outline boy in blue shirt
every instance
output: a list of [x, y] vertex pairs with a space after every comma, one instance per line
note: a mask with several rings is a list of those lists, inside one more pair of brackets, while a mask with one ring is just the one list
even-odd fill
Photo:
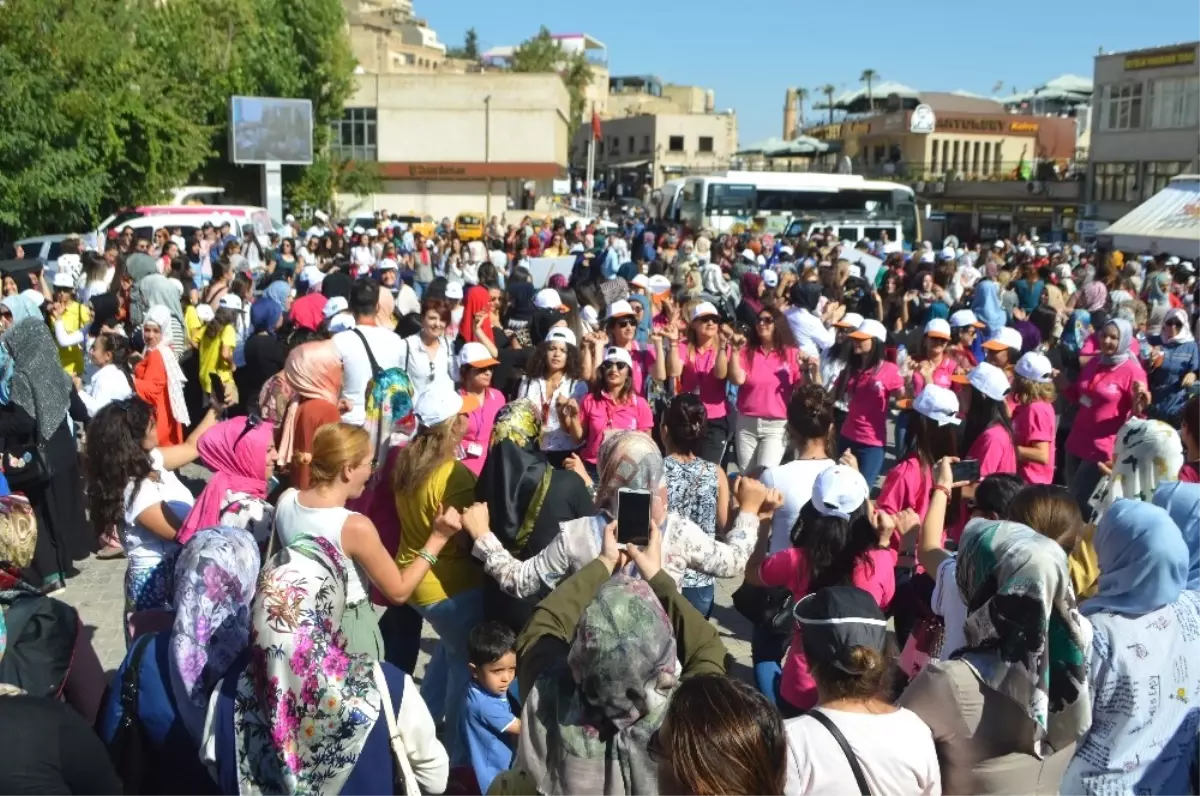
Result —
[[516, 675], [515, 634], [504, 624], [492, 621], [479, 624], [471, 631], [468, 641], [469, 666], [472, 679], [464, 697], [465, 703], [459, 718], [460, 755], [464, 758], [453, 762], [455, 766], [471, 766], [481, 793], [486, 793], [494, 777], [510, 767], [521, 722], [513, 713], [506, 694]]

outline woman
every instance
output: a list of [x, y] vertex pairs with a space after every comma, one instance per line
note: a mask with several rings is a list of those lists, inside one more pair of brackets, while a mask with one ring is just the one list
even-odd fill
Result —
[[1022, 524], [977, 518], [965, 527], [957, 557], [956, 581], [969, 611], [965, 625], [967, 646], [956, 653], [954, 659], [930, 662], [905, 690], [898, 704], [916, 713], [932, 731], [941, 766], [943, 792], [956, 794], [1055, 793], [1077, 743], [1091, 723], [1089, 684], [1085, 663], [1087, 623], [1077, 612], [1067, 569], [1067, 556], [1058, 544]]
[[[747, 577], [753, 583], [769, 587], [786, 587], [797, 601], [817, 590], [830, 586], [852, 584], [868, 592], [881, 608], [887, 608], [895, 591], [894, 569], [897, 555], [888, 546], [895, 525], [885, 520], [876, 525], [879, 516], [868, 505], [868, 487], [860, 473], [844, 465], [834, 465], [821, 472], [814, 480], [811, 499], [801, 510], [794, 533], [795, 545], [747, 566]], [[816, 684], [810, 673], [801, 641], [802, 634], [797, 627], [784, 664], [775, 703], [786, 718], [793, 718], [814, 706], [817, 700]]]
[[[0, 406], [0, 439], [4, 440], [5, 475], [12, 490], [25, 493], [36, 515], [38, 532], [33, 560], [25, 579], [48, 595], [65, 589], [65, 579], [76, 572], [74, 562], [87, 558], [96, 548], [96, 538], [86, 514], [76, 446], [67, 416], [80, 423], [88, 418], [86, 408], [78, 400], [72, 401], [74, 395], [69, 377], [63, 371], [54, 342], [44, 321], [39, 317], [24, 316], [5, 331], [0, 341], [7, 362], [0, 378], [0, 396], [6, 402]], [[5, 299], [13, 317], [28, 312], [29, 302]], [[16, 462], [22, 459], [35, 470], [23, 475]]]
[[140, 307], [143, 319], [148, 317], [149, 311], [156, 307], [166, 308], [170, 319], [168, 324], [161, 327], [162, 336], [170, 342], [170, 349], [178, 362], [191, 350], [187, 334], [187, 328], [178, 287], [174, 285], [164, 276], [154, 272], [137, 283], [140, 296]]
[[801, 380], [803, 371], [817, 360], [802, 361], [802, 354], [795, 345], [790, 330], [781, 312], [765, 307], [757, 316], [753, 333], [749, 342], [740, 335], [733, 336], [733, 357], [729, 364], [729, 381], [738, 387], [735, 439], [739, 466], [743, 473], [759, 467], [773, 467], [779, 464], [784, 454], [787, 407], [787, 400]]
[[714, 305], [703, 300], [692, 309], [686, 340], [667, 347], [667, 367], [669, 377], [677, 380], [679, 393], [696, 393], [704, 408], [707, 419], [707, 432], [697, 452], [701, 459], [720, 465], [730, 433], [727, 411], [726, 380], [729, 374], [729, 336], [721, 333], [719, 313]]
[[467, 683], [467, 635], [483, 616], [483, 572], [463, 545], [449, 545], [437, 556], [423, 549], [435, 531], [436, 519], [448, 509], [462, 510], [472, 503], [476, 478], [454, 455], [468, 426], [468, 416], [475, 406], [445, 382], [439, 381], [418, 395], [413, 407], [419, 426], [412, 440], [398, 453], [392, 475], [393, 496], [401, 530], [396, 562], [402, 569], [423, 558], [431, 566], [411, 595], [411, 605], [434, 627], [440, 638], [420, 691], [436, 720], [444, 720], [446, 745], [453, 756], [458, 746], [458, 717]]
[[208, 396], [213, 397], [213, 380], [218, 380], [227, 388], [233, 384], [234, 356], [239, 340], [237, 325], [242, 306], [241, 301], [236, 295], [226, 294], [219, 302], [213, 320], [207, 324], [201, 337], [198, 349], [199, 357], [199, 375], [203, 392]]
[[1173, 482], [1159, 487], [1155, 492], [1152, 502], [1169, 513], [1172, 519], [1179, 527], [1188, 550], [1188, 570], [1185, 588], [1192, 591], [1200, 591], [1200, 486], [1193, 483]]
[[[261, 564], [258, 545], [248, 532], [235, 528], [213, 527], [201, 530], [183, 550], [177, 560], [174, 604], [179, 607], [172, 628], [137, 640], [118, 669], [96, 731], [111, 747], [125, 718], [121, 698], [126, 687], [138, 689], [137, 715], [131, 719], [143, 732], [146, 769], [140, 772], [122, 771], [128, 789], [148, 793], [219, 793], [216, 784], [199, 759], [199, 745], [203, 737], [206, 710], [214, 687], [246, 649], [250, 634], [250, 610]], [[138, 782], [128, 782], [129, 775], [142, 774]]]
[[[922, 391], [928, 383], [949, 389], [953, 389], [953, 378], [959, 371], [958, 362], [948, 353], [951, 337], [951, 328], [948, 321], [934, 317], [926, 323], [919, 353], [905, 360], [902, 374], [905, 378], [907, 394], [914, 397]], [[905, 449], [906, 415], [902, 414], [896, 421], [895, 438], [896, 451]]]
[[1029, 484], [1053, 484], [1056, 459], [1056, 428], [1057, 420], [1054, 405], [1057, 396], [1053, 381], [1053, 371], [1049, 359], [1037, 352], [1029, 352], [1020, 359], [1015, 367], [1011, 395], [1015, 397], [1015, 406], [1012, 411], [1013, 440], [1016, 447], [1017, 474]]
[[[871, 793], [941, 794], [941, 777], [934, 742], [929, 727], [911, 711], [891, 704], [890, 685], [893, 661], [887, 637], [886, 618], [871, 594], [854, 586], [826, 586], [797, 603], [793, 612], [817, 691], [816, 707], [805, 715], [787, 723], [788, 793], [860, 793], [859, 773]], [[836, 731], [847, 741], [855, 758], [851, 761], [832, 732]]]
[[598, 369], [598, 375], [590, 391], [580, 403], [570, 398], [563, 407], [561, 418], [564, 426], [577, 444], [583, 443], [579, 456], [594, 477], [603, 440], [613, 432], [620, 430], [650, 431], [653, 423], [650, 407], [644, 398], [636, 393], [633, 382], [634, 371], [633, 362], [628, 350], [613, 346], [608, 348]]
[[169, 446], [183, 443], [184, 427], [191, 423], [184, 394], [185, 377], [167, 339], [165, 332], [171, 325], [170, 311], [165, 307], [155, 305], [145, 313], [142, 329], [145, 351], [142, 360], [134, 367], [134, 388], [139, 398], [151, 406], [154, 412], [159, 446]]
[[1012, 283], [1017, 297], [1017, 308], [1028, 315], [1036, 310], [1042, 301], [1042, 295], [1047, 283], [1040, 278], [1038, 266], [1034, 261], [1027, 261], [1021, 267], [1021, 276]]
[[[713, 462], [700, 458], [699, 453], [707, 437], [706, 408], [699, 397], [688, 392], [674, 397], [664, 414], [660, 432], [666, 454], [663, 460], [667, 487], [667, 504], [674, 507], [677, 515], [692, 521], [708, 536], [714, 538], [727, 527], [729, 518], [730, 488], [725, 471]], [[689, 568], [681, 582], [681, 594], [707, 619], [711, 614], [714, 598], [714, 577]]]
[[265, 567], [251, 611], [250, 653], [244, 666], [229, 671], [213, 693], [201, 760], [212, 767], [221, 793], [390, 793], [401, 780], [405, 793], [444, 792], [448, 773], [447, 752], [436, 739], [434, 723], [408, 675], [383, 662], [348, 651], [342, 627], [349, 574], [346, 564], [326, 539], [305, 539], [279, 552]]
[[661, 536], [653, 530], [645, 550], [629, 545], [626, 549], [642, 579], [611, 575], [619, 562], [614, 522], [605, 529], [600, 554], [543, 599], [517, 641], [518, 677], [528, 695], [521, 714], [522, 729], [512, 770], [497, 780], [516, 781], [512, 793], [657, 793], [659, 781], [655, 733], [660, 730], [670, 699], [680, 680], [703, 674], [723, 674], [726, 650], [714, 628], [691, 609], [659, 567]]
[[740, 324], [752, 329], [755, 325], [759, 314], [763, 308], [762, 300], [766, 289], [760, 274], [754, 271], [750, 271], [742, 275], [740, 284], [741, 288], [741, 300], [738, 304], [735, 311], [735, 320]]
[[1161, 346], [1151, 352], [1151, 369], [1148, 377], [1151, 399], [1148, 411], [1150, 416], [1177, 425], [1182, 421], [1184, 406], [1192, 393], [1200, 367], [1200, 350], [1189, 326], [1187, 311], [1173, 307], [1165, 313], [1161, 328]]
[[1088, 501], [1102, 474], [1101, 465], [1109, 466], [1118, 430], [1134, 414], [1140, 414], [1145, 408], [1149, 399], [1146, 374], [1137, 360], [1129, 352], [1133, 335], [1132, 326], [1124, 319], [1113, 319], [1101, 328], [1100, 355], [1087, 363], [1082, 369], [1077, 380], [1069, 385], [1059, 382], [1067, 401], [1079, 407], [1066, 440], [1065, 482], [1076, 496], [1085, 517], [1090, 516]]
[[314, 435], [321, 426], [340, 421], [339, 403], [343, 374], [340, 354], [332, 340], [307, 342], [293, 349], [285, 363], [283, 374], [292, 396], [287, 404], [278, 449], [278, 461], [289, 472], [291, 485], [299, 489], [308, 489]]
[[986, 278], [975, 284], [971, 308], [980, 321], [985, 324], [986, 339], [993, 337], [1007, 324], [1008, 316], [1003, 306], [1000, 296], [1000, 287], [997, 281], [998, 267], [993, 263], [989, 263], [986, 267]]
[[[497, 416], [493, 427], [489, 454], [475, 487], [475, 499], [487, 505], [488, 525], [494, 540], [520, 561], [528, 560], [549, 546], [558, 535], [562, 523], [592, 516], [595, 512], [585, 473], [552, 467], [546, 456], [538, 450], [538, 439], [544, 435], [536, 405], [524, 399], [506, 404]], [[550, 590], [544, 589], [527, 598], [515, 598], [504, 592], [495, 579], [489, 578], [484, 583], [484, 619], [503, 622], [515, 632], [520, 632], [531, 616], [537, 600]]]
[[277, 272], [282, 272], [290, 276], [295, 273], [296, 269], [297, 260], [294, 241], [290, 238], [286, 238], [281, 241], [275, 256], [275, 268]]
[[[854, 343], [849, 337], [849, 333], [857, 329], [863, 323], [864, 317], [857, 313], [847, 313], [833, 325], [836, 331], [834, 344], [824, 354], [821, 359], [819, 383], [830, 393], [838, 385], [840, 376], [848, 365], [853, 349]], [[843, 401], [837, 408], [840, 420], [844, 420], [846, 406]]]
[[466, 343], [477, 342], [483, 345], [494, 357], [498, 352], [497, 331], [492, 324], [491, 315], [491, 298], [488, 288], [481, 285], [475, 285], [466, 291], [463, 303], [463, 318], [458, 328], [458, 337], [455, 342], [456, 350]]
[[[575, 334], [564, 326], [556, 326], [549, 329], [526, 365], [524, 378], [518, 391], [518, 398], [528, 399], [535, 406], [539, 419], [540, 435], [539, 446], [552, 466], [559, 467], [579, 445], [562, 422], [562, 411], [568, 401], [582, 402], [588, 392], [588, 384], [583, 378], [580, 352]], [[531, 328], [540, 326], [536, 319]]]
[[999, 369], [984, 361], [968, 374], [969, 388], [961, 393], [965, 416], [964, 423], [963, 444], [967, 451], [966, 458], [978, 461], [980, 478], [996, 473], [1017, 473], [1016, 447], [1006, 402], [1009, 386], [1007, 376]]
[[498, 390], [491, 386], [494, 372], [499, 363], [481, 343], [466, 343], [459, 352], [460, 394], [477, 407], [468, 414], [468, 427], [462, 438], [462, 462], [473, 475], [478, 476], [486, 461], [493, 423], [497, 414], [505, 403], [504, 395]]
[[1181, 793], [1191, 792], [1197, 751], [1195, 717], [1200, 708], [1200, 696], [1189, 673], [1195, 664], [1195, 629], [1200, 622], [1200, 593], [1187, 587], [1190, 552], [1176, 523], [1163, 507], [1135, 500], [1120, 500], [1111, 507], [1097, 525], [1094, 541], [1100, 569], [1097, 594], [1081, 605], [1093, 631], [1090, 647], [1083, 650], [1093, 694], [1091, 729], [1084, 735], [1062, 781], [1062, 793], [1095, 793], [1109, 786], [1118, 792]]
[[658, 764], [658, 793], [715, 794], [767, 794], [784, 793], [785, 767], [788, 746], [783, 724], [778, 713], [763, 696], [739, 680], [718, 674], [702, 674], [685, 679], [672, 695], [662, 722], [649, 749]]
[[1068, 310], [1082, 309], [1091, 312], [1102, 310], [1107, 303], [1108, 289], [1104, 278], [1100, 278], [1096, 268], [1089, 264], [1084, 263], [1077, 266], [1073, 272], [1073, 278], [1078, 289], [1068, 300], [1067, 305]]
[[664, 344], [662, 335], [654, 337], [653, 345], [648, 346], [636, 340], [639, 321], [629, 301], [621, 300], [611, 303], [605, 322], [606, 333], [592, 335], [592, 345], [585, 353], [583, 367], [585, 373], [592, 373], [592, 363], [601, 363], [613, 347], [622, 350], [627, 354], [632, 372], [630, 383], [635, 396], [645, 398], [647, 394], [647, 381], [651, 378], [660, 382], [666, 380], [666, 364], [663, 350]]
[[859, 469], [869, 485], [874, 485], [883, 465], [887, 415], [890, 399], [900, 396], [904, 388], [904, 381], [896, 365], [884, 359], [884, 348], [887, 336], [883, 325], [873, 320], [865, 320], [860, 327], [848, 336], [855, 342], [849, 365], [842, 373], [834, 392], [836, 400], [846, 400], [848, 407], [846, 419], [842, 425], [838, 443], [838, 456], [850, 450], [856, 458]]
[[1172, 273], [1168, 270], [1163, 270], [1148, 276], [1148, 283], [1146, 293], [1146, 301], [1148, 312], [1146, 328], [1147, 333], [1151, 335], [1157, 335], [1161, 333], [1162, 326], [1167, 314], [1172, 307]]
[[[959, 402], [954, 393], [936, 385], [928, 385], [913, 401], [910, 413], [906, 446], [895, 466], [890, 469], [881, 488], [875, 507], [880, 513], [888, 515], [898, 525], [902, 511], [911, 510], [923, 521], [930, 504], [930, 496], [934, 486], [934, 466], [941, 458], [954, 455], [956, 451]], [[912, 561], [905, 561], [904, 566], [910, 566]]]
[[177, 537], [180, 544], [186, 544], [198, 530], [216, 524], [223, 508], [230, 500], [230, 493], [243, 494], [261, 500], [266, 500], [269, 482], [273, 479], [276, 460], [273, 425], [255, 418], [239, 417], [216, 424], [197, 442], [197, 449], [200, 459], [213, 474], [180, 527]]
[[976, 344], [979, 330], [987, 327], [979, 321], [971, 310], [959, 310], [951, 315], [949, 323], [951, 327], [951, 345], [946, 353], [955, 360], [960, 370], [964, 372], [974, 368], [977, 363], [982, 351], [981, 347]]
[[282, 305], [265, 295], [251, 305], [250, 318], [252, 332], [244, 347], [245, 366], [238, 368], [235, 374], [239, 395], [248, 406], [253, 406], [266, 380], [280, 371], [284, 366], [288, 353], [287, 344], [276, 334], [284, 318]]
[[426, 297], [422, 303], [420, 332], [403, 339], [405, 346], [401, 361], [417, 395], [437, 385], [454, 386], [458, 380], [458, 364], [447, 333], [451, 318], [451, 306], [445, 299]]

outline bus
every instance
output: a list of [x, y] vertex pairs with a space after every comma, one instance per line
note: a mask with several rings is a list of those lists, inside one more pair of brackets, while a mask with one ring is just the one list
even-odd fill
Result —
[[921, 240], [921, 224], [914, 192], [908, 186], [886, 181], [869, 181], [858, 175], [811, 173], [729, 171], [723, 174], [689, 177], [670, 185], [671, 191], [663, 191], [660, 211], [664, 221], [682, 223], [694, 230], [708, 229], [718, 233], [737, 232], [752, 229], [790, 237], [832, 227], [839, 240], [887, 240], [893, 245], [913, 244]]

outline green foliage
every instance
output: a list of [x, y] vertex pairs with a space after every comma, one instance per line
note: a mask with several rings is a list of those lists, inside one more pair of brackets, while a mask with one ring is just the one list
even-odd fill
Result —
[[471, 27], [466, 31], [462, 48], [450, 48], [447, 53], [448, 57], [458, 59], [474, 61], [478, 60], [479, 56], [478, 45], [478, 35], [475, 28]]
[[302, 177], [289, 186], [288, 194], [293, 206], [310, 209], [321, 209], [334, 218], [340, 218], [346, 215], [345, 208], [339, 206], [337, 199], [339, 194], [347, 194], [355, 196], [368, 196], [382, 191], [383, 183], [377, 162], [355, 162], [332, 155], [327, 151], [316, 156], [312, 165], [304, 170]]
[[593, 77], [592, 69], [583, 52], [567, 54], [544, 25], [536, 36], [524, 42], [512, 53], [512, 71], [530, 73], [559, 73], [570, 96], [569, 133], [572, 137], [585, 112], [585, 92]]

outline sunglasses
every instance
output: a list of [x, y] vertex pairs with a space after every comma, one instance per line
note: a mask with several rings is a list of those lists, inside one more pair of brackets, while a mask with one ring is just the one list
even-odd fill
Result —
[[634, 327], [637, 326], [637, 321], [629, 318], [626, 318], [614, 321], [612, 325], [618, 328]]
[[773, 318], [765, 316], [757, 318], [757, 325], [774, 325], [775, 322]]
[[696, 322], [703, 324], [717, 324], [719, 321], [717, 317], [713, 316], [703, 316], [696, 319]]
[[603, 361], [600, 366], [600, 370], [604, 372], [614, 368], [621, 369], [629, 368], [624, 362], [612, 361]]

